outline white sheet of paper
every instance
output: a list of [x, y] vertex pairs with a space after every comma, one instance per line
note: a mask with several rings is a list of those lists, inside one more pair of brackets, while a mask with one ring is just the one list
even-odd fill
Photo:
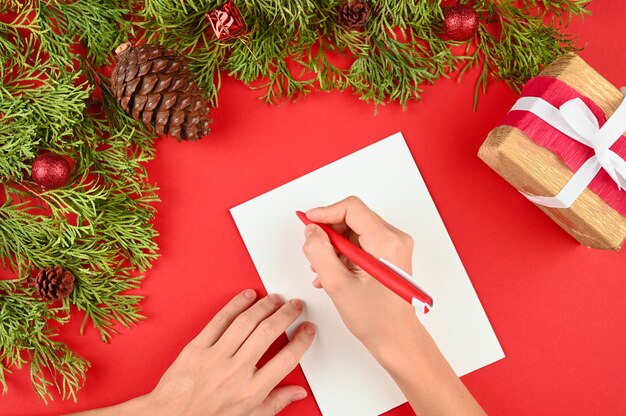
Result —
[[406, 402], [405, 398], [387, 374], [345, 327], [329, 298], [322, 291], [312, 287], [311, 282], [314, 276], [301, 250], [304, 226], [296, 216], [295, 211], [329, 204], [355, 194], [393, 225], [409, 233], [415, 240], [413, 270], [420, 283], [435, 296], [434, 309], [426, 315], [417, 314], [457, 374], [461, 376], [503, 358], [504, 354], [432, 200], [401, 133], [397, 133], [389, 137], [232, 209], [231, 213], [268, 293], [280, 293], [286, 298], [301, 298], [307, 305], [301, 320], [309, 320], [317, 324], [318, 332], [316, 340], [300, 363], [323, 416], [376, 416]]

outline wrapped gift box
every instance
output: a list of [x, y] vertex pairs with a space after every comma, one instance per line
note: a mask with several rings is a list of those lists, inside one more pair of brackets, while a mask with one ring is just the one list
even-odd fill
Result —
[[[592, 248], [619, 250], [626, 237], [626, 192], [617, 185], [625, 185], [624, 171], [626, 154], [626, 137], [622, 136], [626, 128], [624, 95], [578, 56], [569, 54], [555, 61], [524, 87], [520, 99], [497, 128], [492, 130], [479, 151], [479, 157], [506, 180], [524, 194], [566, 231], [581, 243]], [[614, 138], [607, 142], [607, 131], [612, 129]], [[602, 166], [592, 172], [588, 172], [593, 164]], [[582, 179], [583, 183], [579, 190], [571, 192]], [[565, 121], [570, 120], [570, 126], [558, 127]], [[606, 149], [597, 143], [611, 143]], [[592, 140], [592, 145], [580, 141]], [[558, 195], [560, 200], [549, 198]], [[594, 130], [603, 130], [598, 135]], [[584, 180], [585, 175], [592, 181]]]

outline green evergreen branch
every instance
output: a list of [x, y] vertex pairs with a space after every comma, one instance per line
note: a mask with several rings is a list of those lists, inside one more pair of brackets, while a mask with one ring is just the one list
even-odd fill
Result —
[[[145, 163], [154, 157], [153, 138], [118, 110], [115, 122], [106, 120], [101, 103], [93, 101], [92, 94], [99, 84], [82, 81], [85, 75], [89, 81], [94, 74], [81, 69], [76, 70], [77, 62], [71, 45], [79, 41], [88, 49], [87, 58], [99, 64], [107, 61], [113, 48], [125, 37], [130, 25], [121, 17], [128, 11], [117, 1], [32, 1], [22, 4], [12, 22], [0, 24], [0, 182], [5, 197], [0, 208], [0, 265], [17, 276], [14, 280], [0, 281], [0, 383], [7, 392], [7, 373], [28, 365], [34, 390], [44, 401], [52, 398], [51, 389], [57, 390], [62, 399], [76, 399], [76, 393], [83, 383], [89, 363], [56, 339], [59, 326], [67, 323], [72, 305], [85, 312], [85, 324], [90, 323], [99, 331], [102, 339], [107, 342], [115, 331], [116, 322], [128, 327], [143, 318], [139, 309], [140, 296], [125, 293], [138, 289], [144, 272], [157, 255], [156, 233], [151, 224], [155, 212], [156, 190], [148, 181]], [[58, 306], [43, 302], [26, 283], [26, 278], [35, 270], [59, 264], [75, 275], [75, 291]], [[68, 156], [75, 162], [68, 186], [43, 192], [29, 179], [32, 160], [45, 150]], [[111, 109], [111, 97], [107, 96], [107, 108]], [[30, 36], [20, 37], [22, 31], [28, 31]]]
[[[350, 88], [364, 100], [380, 104], [390, 101], [397, 101], [403, 104], [412, 99], [419, 99], [421, 87], [466, 66], [474, 66], [483, 61], [488, 66], [477, 82], [477, 90], [486, 87], [489, 78], [503, 79], [515, 90], [553, 59], [574, 48], [574, 39], [559, 32], [563, 17], [569, 22], [572, 16], [589, 14], [586, 0], [532, 0], [476, 1], [475, 6], [483, 17], [475, 54], [455, 55], [450, 48], [459, 44], [442, 38], [439, 24], [443, 17], [440, 1], [379, 0], [371, 2], [372, 16], [364, 32], [347, 31], [336, 22], [336, 10], [343, 1], [329, 0], [314, 3], [304, 0], [286, 2], [266, 0], [239, 0], [237, 4], [250, 30], [249, 34], [236, 40], [216, 41], [203, 14], [219, 5], [216, 1], [197, 1], [158, 0], [148, 3], [136, 16], [144, 38], [165, 44], [183, 52], [191, 52], [192, 68], [211, 101], [216, 102], [219, 85], [219, 69], [226, 70], [229, 75], [248, 83], [255, 89], [262, 85], [266, 90], [262, 98], [269, 102], [310, 92], [317, 87], [323, 90]], [[349, 69], [341, 69], [331, 64], [326, 53], [352, 56], [354, 62]], [[495, 38], [486, 28], [487, 23], [495, 20], [501, 24], [502, 36]], [[304, 78], [294, 72], [290, 61], [299, 63], [309, 71]], [[323, 45], [314, 56], [310, 52], [314, 45]], [[545, 25], [546, 16], [552, 16], [552, 24]]]
[[53, 340], [59, 333], [47, 324], [50, 320], [62, 325], [69, 320], [69, 312], [61, 308], [50, 308], [45, 302], [33, 302], [32, 294], [22, 291], [20, 283], [13, 281], [0, 281], [0, 351], [0, 383], [3, 387], [3, 394], [7, 394], [6, 374], [11, 372], [11, 368], [20, 369], [30, 362], [30, 376], [36, 393], [44, 400], [50, 398], [48, 388], [54, 385], [64, 399], [75, 398], [76, 391], [82, 386], [89, 363], [73, 352], [63, 343]]
[[127, 40], [126, 36], [130, 29], [132, 23], [124, 18], [130, 10], [122, 7], [122, 2], [117, 0], [103, 0], [96, 2], [89, 0], [79, 0], [70, 3], [60, 2], [59, 7], [59, 16], [63, 21], [68, 37], [77, 38], [87, 50], [86, 58], [92, 60], [98, 65], [105, 64], [117, 46]]

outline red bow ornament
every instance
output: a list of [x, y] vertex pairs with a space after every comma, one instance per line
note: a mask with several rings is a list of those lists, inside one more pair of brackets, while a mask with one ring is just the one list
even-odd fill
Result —
[[232, 0], [228, 0], [225, 4], [207, 13], [205, 13], [218, 40], [238, 37], [246, 32], [246, 26], [239, 10]]

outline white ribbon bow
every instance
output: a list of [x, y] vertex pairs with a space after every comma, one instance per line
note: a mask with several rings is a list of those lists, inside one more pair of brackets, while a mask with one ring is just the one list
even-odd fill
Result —
[[[537, 196], [521, 193], [531, 201], [537, 204], [553, 208], [569, 208], [588, 186], [601, 169], [605, 170], [617, 185], [619, 190], [626, 190], [626, 161], [610, 149], [626, 130], [626, 98], [620, 105], [616, 111], [601, 128], [594, 114], [579, 97], [566, 102], [558, 109], [540, 97], [521, 97], [515, 104], [510, 111], [519, 110], [533, 113], [555, 128], [571, 138], [593, 149], [596, 154], [585, 162], [557, 195], [553, 197]], [[626, 86], [621, 90], [626, 96]]]

